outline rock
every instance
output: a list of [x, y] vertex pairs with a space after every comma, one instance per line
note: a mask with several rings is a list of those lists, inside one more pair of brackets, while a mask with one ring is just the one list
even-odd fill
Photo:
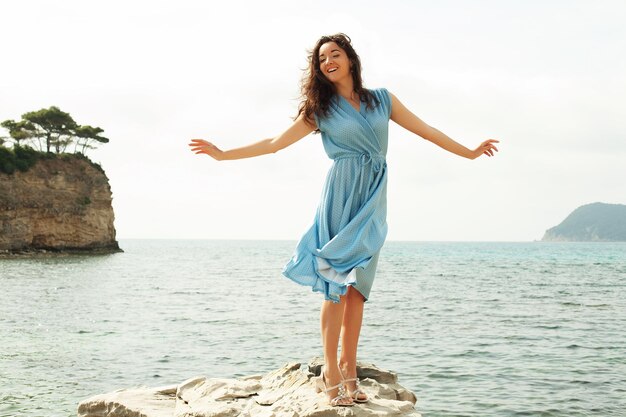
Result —
[[397, 383], [397, 374], [380, 369], [370, 364], [358, 364], [357, 373], [362, 380], [361, 387], [370, 397], [370, 402], [349, 407], [330, 407], [324, 394], [316, 393], [315, 386], [321, 363], [320, 359], [313, 359], [306, 368], [299, 363], [290, 363], [265, 375], [256, 375], [234, 379], [197, 377], [191, 378], [178, 385], [158, 388], [138, 388], [122, 390], [92, 397], [80, 403], [78, 409], [78, 417], [234, 417], [238, 416], [281, 417], [323, 417], [338, 416], [373, 417], [421, 417], [415, 408], [416, 398], [414, 394]]
[[114, 225], [114, 215], [112, 205], [112, 197], [108, 179], [102, 169], [84, 157], [76, 155], [63, 155], [50, 158], [42, 158], [26, 172], [17, 171], [12, 174], [0, 173], [0, 250], [9, 252], [30, 254], [63, 251], [78, 252], [112, 252], [119, 251]]
[[157, 388], [147, 388], [125, 389], [115, 391], [107, 394], [97, 395], [86, 400], [80, 403], [78, 409], [78, 416], [85, 416], [100, 417], [111, 416], [142, 417], [146, 416], [155, 417], [171, 417], [176, 404], [176, 395], [177, 385]]
[[[357, 367], [357, 377], [362, 380], [366, 378], [373, 379], [381, 383], [389, 384], [393, 384], [397, 383], [397, 374], [387, 371], [381, 369], [372, 364], [368, 364], [360, 362]], [[309, 364], [309, 368], [317, 375], [319, 375], [321, 367], [323, 364], [323, 360], [316, 358]]]

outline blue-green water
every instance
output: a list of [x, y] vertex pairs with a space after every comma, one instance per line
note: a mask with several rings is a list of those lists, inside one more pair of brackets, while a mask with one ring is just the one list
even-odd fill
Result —
[[[312, 356], [321, 356], [318, 315], [322, 297], [284, 278], [280, 273], [296, 242], [131, 240], [120, 242], [126, 253], [92, 257], [79, 256], [0, 260], [0, 416], [74, 416], [79, 401], [92, 395], [138, 385], [156, 386], [180, 382], [194, 375], [229, 377], [267, 372], [291, 361], [307, 362]], [[400, 382], [418, 395], [417, 409], [428, 416], [626, 416], [626, 244], [534, 243], [421, 243], [387, 242], [381, 254], [378, 273], [365, 313], [358, 359], [398, 372]]]

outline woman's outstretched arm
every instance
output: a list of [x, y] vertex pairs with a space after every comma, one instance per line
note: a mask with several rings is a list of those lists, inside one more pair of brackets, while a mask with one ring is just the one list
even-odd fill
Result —
[[212, 143], [202, 139], [192, 139], [189, 145], [194, 153], [208, 155], [219, 161], [224, 160], [231, 160], [249, 158], [276, 152], [289, 146], [306, 136], [316, 128], [305, 120], [301, 114], [288, 129], [277, 137], [262, 140], [252, 144], [237, 148], [225, 151], [220, 150]]
[[476, 149], [471, 150], [453, 140], [442, 132], [424, 122], [404, 106], [391, 92], [392, 104], [391, 119], [399, 125], [410, 131], [448, 151], [465, 158], [474, 159], [483, 154], [489, 156], [493, 156], [498, 150], [494, 144], [499, 142], [498, 140], [490, 139], [483, 142]]

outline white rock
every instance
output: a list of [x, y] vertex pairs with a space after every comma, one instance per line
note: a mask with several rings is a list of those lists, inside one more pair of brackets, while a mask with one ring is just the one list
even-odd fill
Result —
[[144, 388], [122, 389], [106, 394], [97, 395], [86, 400], [80, 403], [78, 409], [78, 416], [103, 417], [142, 417], [146, 416], [155, 417], [172, 417], [176, 404], [176, 395], [177, 385], [170, 386], [158, 388]]
[[414, 407], [417, 398], [412, 392], [398, 384], [396, 374], [382, 370], [370, 364], [358, 364], [357, 373], [361, 380], [361, 387], [370, 398], [369, 402], [351, 407], [331, 407], [323, 393], [316, 393], [315, 383], [318, 378], [321, 362], [315, 358], [306, 368], [297, 363], [290, 363], [265, 375], [257, 375], [236, 379], [193, 377], [176, 386], [157, 388], [134, 388], [95, 396], [80, 403], [78, 410], [78, 417], [237, 417], [329, 417], [333, 416], [384, 417], [392, 416], [421, 417]]

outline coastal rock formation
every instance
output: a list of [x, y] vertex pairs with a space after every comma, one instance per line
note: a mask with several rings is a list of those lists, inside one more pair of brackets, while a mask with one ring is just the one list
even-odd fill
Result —
[[575, 210], [560, 224], [546, 231], [542, 241], [563, 241], [586, 242], [607, 242], [626, 241], [626, 205], [618, 204], [609, 204], [596, 202], [579, 207]]
[[100, 167], [81, 155], [64, 155], [60, 157], [42, 158], [26, 172], [17, 171], [11, 174], [0, 173], [0, 253], [27, 251], [119, 251], [115, 233], [111, 191], [107, 177]]
[[334, 416], [379, 417], [394, 416], [421, 417], [415, 408], [416, 398], [412, 392], [398, 384], [396, 374], [382, 370], [370, 364], [358, 363], [357, 370], [362, 388], [370, 398], [370, 402], [349, 407], [330, 407], [323, 393], [316, 393], [315, 383], [319, 376], [321, 361], [315, 358], [306, 368], [297, 363], [290, 363], [265, 375], [257, 375], [236, 379], [194, 377], [180, 384], [156, 388], [145, 388], [125, 389], [92, 397], [80, 403], [78, 409], [78, 417], [225, 417], [248, 416], [277, 417], [326, 417]]

